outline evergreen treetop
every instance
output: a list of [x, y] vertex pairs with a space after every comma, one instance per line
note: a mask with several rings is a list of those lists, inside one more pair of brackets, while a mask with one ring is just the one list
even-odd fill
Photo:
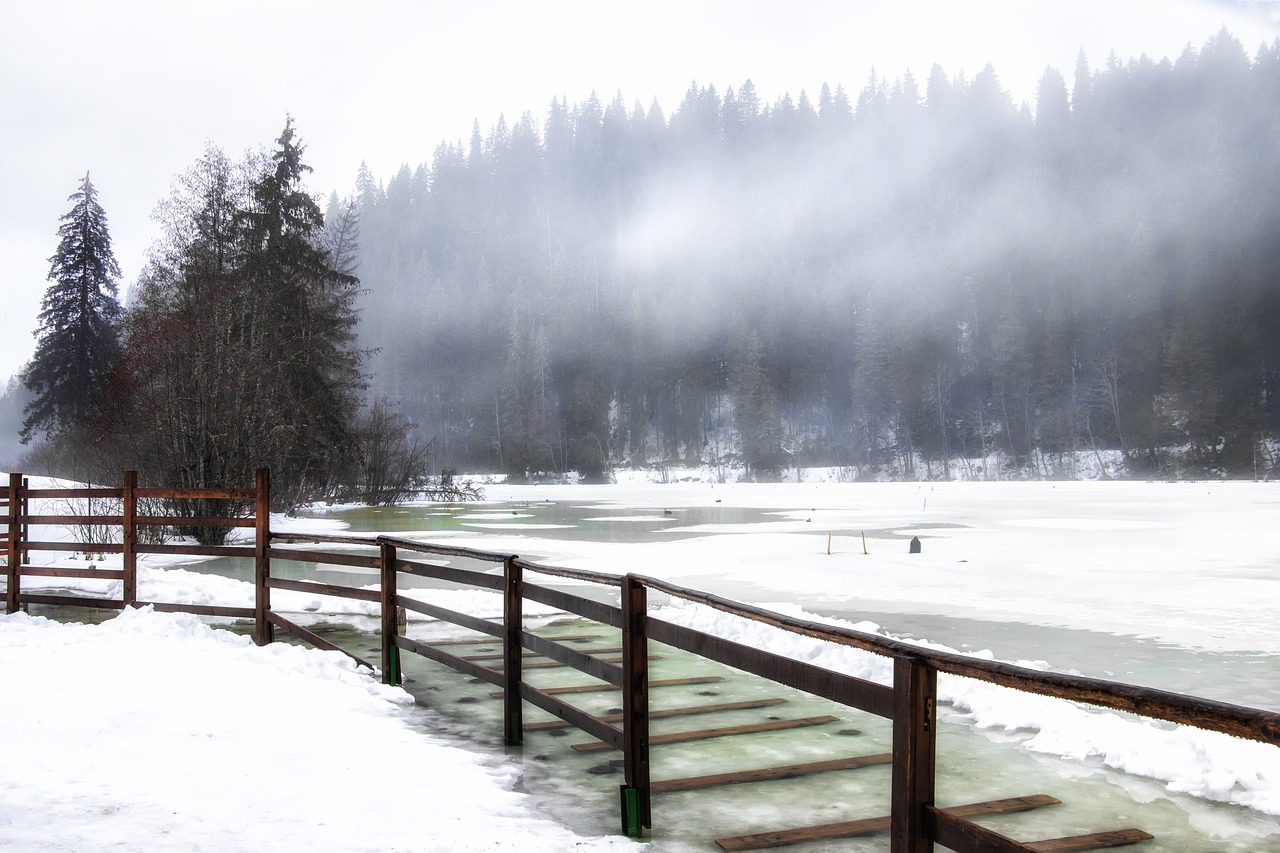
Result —
[[97, 200], [97, 192], [87, 171], [79, 189], [68, 198], [74, 205], [61, 219], [58, 249], [50, 259], [49, 287], [43, 300], [35, 354], [22, 373], [22, 381], [36, 397], [27, 407], [21, 437], [24, 443], [40, 432], [50, 435], [61, 434], [81, 423], [96, 405], [103, 384], [112, 367], [117, 349], [115, 326], [121, 312], [116, 286], [121, 273], [111, 247], [106, 214]]

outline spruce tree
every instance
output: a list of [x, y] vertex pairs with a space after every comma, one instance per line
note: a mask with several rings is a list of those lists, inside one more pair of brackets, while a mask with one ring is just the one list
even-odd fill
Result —
[[83, 421], [93, 411], [118, 349], [114, 325], [121, 313], [116, 286], [121, 273], [111, 247], [106, 215], [97, 198], [97, 192], [87, 172], [78, 190], [67, 199], [74, 203], [70, 211], [61, 217], [60, 244], [50, 260], [49, 287], [43, 300], [35, 354], [21, 374], [22, 382], [36, 397], [26, 406], [21, 438], [24, 444], [41, 431], [47, 436], [63, 434]]

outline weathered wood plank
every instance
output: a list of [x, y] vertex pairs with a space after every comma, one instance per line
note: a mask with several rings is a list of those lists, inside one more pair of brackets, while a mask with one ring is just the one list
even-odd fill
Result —
[[652, 639], [794, 688], [884, 717], [891, 717], [893, 710], [893, 692], [891, 688], [781, 655], [657, 619], [649, 619], [647, 623], [648, 636]]
[[1071, 853], [1124, 846], [1154, 839], [1152, 835], [1142, 830], [1134, 828], [1119, 829], [1081, 835], [1026, 843], [1026, 847], [1037, 853]]
[[[881, 816], [828, 824], [719, 838], [714, 841], [723, 850], [732, 851], [764, 849], [807, 841], [836, 839], [882, 832], [890, 828], [890, 816]], [[1060, 803], [1058, 799], [1045, 795], [1032, 795], [942, 808], [933, 810], [958, 818], [965, 818], [1025, 811]]]
[[[487, 637], [476, 637], [478, 638], [464, 639], [440, 640], [430, 642], [429, 645], [435, 646], [454, 645], [494, 644], [493, 638]], [[565, 635], [542, 638], [552, 642], [561, 642], [583, 640], [593, 640], [600, 639], [600, 635], [594, 634], [584, 634], [580, 635]]]
[[87, 488], [46, 489], [23, 489], [23, 497], [27, 499], [80, 499], [89, 498], [120, 499], [124, 493], [120, 488], [97, 488], [89, 487]]
[[144, 526], [220, 527], [231, 528], [253, 528], [257, 521], [252, 517], [188, 517], [166, 516], [137, 516], [135, 520], [136, 525]]
[[212, 605], [182, 604], [159, 602], [138, 602], [138, 606], [149, 606], [160, 612], [175, 612], [190, 613], [196, 615], [251, 619], [255, 617], [255, 608]]
[[[623, 682], [622, 669], [616, 665], [618, 658], [602, 658], [593, 656], [597, 649], [581, 650], [549, 641], [526, 631], [519, 631], [519, 643], [535, 653], [576, 669], [599, 680], [615, 685], [621, 686]], [[545, 667], [549, 664], [536, 663], [528, 665], [532, 667]]]
[[135, 551], [140, 554], [192, 555], [199, 556], [217, 556], [255, 558], [255, 549], [251, 546], [216, 546], [194, 545], [144, 544], [138, 544]]
[[[533, 663], [524, 663], [523, 667], [527, 670], [553, 670], [565, 666], [573, 666], [572, 663], [565, 663], [561, 661], [537, 661]], [[612, 657], [592, 657], [588, 654], [584, 654], [584, 658], [591, 658], [586, 663], [593, 661], [597, 663], [622, 663], [622, 656], [616, 654]], [[662, 661], [662, 654], [650, 654], [649, 661]], [[575, 667], [575, 669], [584, 669], [584, 667]]]
[[525, 581], [523, 593], [525, 598], [616, 628], [622, 628], [622, 617], [620, 608], [575, 594], [531, 583]]
[[28, 515], [23, 517], [23, 522], [28, 525], [37, 526], [121, 526], [124, 517], [117, 515]]
[[335, 644], [312, 631], [292, 622], [273, 611], [266, 616], [274, 626], [282, 628], [295, 636], [320, 649], [339, 652], [371, 670], [376, 669], [372, 664], [355, 654]]
[[413, 599], [399, 593], [396, 598], [396, 605], [420, 613], [429, 617], [452, 623], [482, 633], [486, 633], [498, 638], [502, 637], [504, 629], [501, 624], [465, 614], [446, 608]]
[[398, 550], [439, 555], [464, 557], [499, 564], [503, 563], [509, 555], [503, 553], [486, 551], [464, 547], [443, 545], [428, 543], [392, 536], [383, 535], [377, 537], [377, 542], [387, 542], [396, 546]]
[[54, 594], [19, 593], [18, 600], [21, 604], [39, 604], [59, 606], [72, 605], [100, 609], [121, 610], [125, 607], [123, 601], [118, 599], [105, 599], [92, 597]]
[[112, 580], [123, 580], [124, 576], [123, 570], [79, 568], [44, 566], [22, 566], [18, 569], [23, 576], [34, 577], [80, 578]]
[[378, 547], [378, 540], [373, 537], [364, 537], [345, 535], [284, 532], [274, 532], [270, 533], [270, 542], [316, 544], [323, 543], [357, 545], [371, 547]]
[[[825, 715], [813, 717], [787, 720], [778, 720], [701, 730], [661, 734], [651, 736], [648, 742], [652, 745], [679, 743], [722, 737], [793, 729], [827, 724], [839, 720], [836, 716]], [[572, 744], [573, 749], [580, 752], [592, 752], [605, 750], [610, 748], [609, 744], [597, 743]]]
[[138, 488], [136, 493], [137, 498], [142, 499], [154, 498], [167, 499], [196, 499], [252, 501], [257, 497], [257, 491], [253, 488]]
[[[789, 700], [779, 698], [764, 699], [675, 708], [649, 712], [650, 719], [657, 719], [740, 710], [756, 709], [785, 703]], [[566, 727], [570, 724], [557, 720], [526, 724], [525, 731], [539, 731]], [[598, 719], [610, 722], [617, 722], [623, 720], [623, 713], [598, 715]]]
[[[611, 684], [590, 684], [561, 687], [545, 688], [543, 692], [554, 695], [559, 694], [569, 694], [616, 691], [621, 688]], [[657, 687], [678, 686], [722, 682], [726, 679], [722, 676], [700, 676], [696, 677], [681, 678], [649, 681], [650, 688]], [[501, 698], [501, 691], [489, 694], [494, 698]]]
[[[503, 674], [495, 670], [462, 659], [447, 652], [397, 634], [394, 639], [395, 644], [399, 648], [425, 657], [491, 684], [503, 685], [505, 681]], [[503, 691], [498, 691], [494, 695], [500, 698], [505, 695]]]
[[265, 585], [268, 589], [282, 589], [320, 595], [327, 595], [350, 599], [374, 602], [380, 602], [381, 598], [379, 590], [367, 590], [303, 580], [294, 580], [278, 578], [268, 578]]
[[343, 553], [328, 552], [269, 547], [266, 554], [273, 559], [303, 562], [311, 562], [323, 565], [330, 565], [372, 569], [380, 568], [380, 560], [378, 556]]
[[615, 586], [621, 586], [622, 581], [619, 576], [584, 570], [548, 566], [521, 559], [517, 559], [522, 568], [542, 574], [579, 580], [605, 585]]
[[22, 540], [21, 544], [26, 552], [37, 551], [78, 552], [106, 554], [115, 554], [122, 553], [123, 549], [120, 544], [93, 544], [73, 542], [55, 542]]
[[503, 576], [445, 566], [438, 566], [398, 559], [396, 565], [396, 570], [416, 576], [446, 581], [496, 591], [504, 590], [504, 580]]
[[[614, 654], [622, 652], [622, 648], [618, 647], [611, 647], [607, 648], [572, 649], [576, 651], [582, 654]], [[504, 658], [504, 653], [486, 653], [478, 655], [468, 655], [464, 659], [479, 661], [500, 659]], [[521, 656], [525, 659], [543, 657], [549, 657], [547, 655], [531, 651], [527, 651]], [[439, 645], [437, 642], [432, 645]]]
[[668, 793], [734, 784], [795, 778], [815, 774], [890, 764], [892, 760], [892, 753], [876, 754], [773, 767], [656, 781], [651, 784], [652, 793]]
[[554, 715], [560, 717], [579, 729], [620, 751], [623, 746], [623, 734], [621, 730], [586, 712], [579, 709], [525, 683], [521, 683], [519, 690], [521, 698]]

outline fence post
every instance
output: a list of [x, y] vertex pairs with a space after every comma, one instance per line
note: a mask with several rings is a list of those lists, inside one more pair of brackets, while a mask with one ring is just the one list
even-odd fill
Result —
[[30, 540], [28, 519], [30, 515], [29, 506], [29, 498], [27, 491], [30, 487], [29, 480], [24, 475], [22, 479], [21, 514], [22, 520], [20, 525], [21, 533], [19, 540], [21, 544], [20, 559], [22, 564], [30, 564], [30, 553], [25, 544]]
[[509, 746], [521, 745], [523, 741], [523, 701], [519, 692], [523, 676], [522, 672], [523, 650], [520, 636], [523, 629], [522, 604], [522, 570], [515, 555], [507, 555], [504, 560], [504, 717], [504, 743]]
[[382, 646], [382, 661], [383, 683], [398, 686], [401, 682], [400, 650], [395, 642], [398, 636], [397, 599], [397, 550], [395, 545], [383, 541], [380, 545]]
[[126, 608], [136, 605], [137, 593], [136, 517], [137, 513], [136, 493], [138, 478], [137, 471], [123, 471], [122, 492], [122, 534], [123, 578], [123, 600]]
[[622, 577], [621, 600], [623, 660], [623, 733], [625, 782], [620, 788], [623, 833], [631, 837], [641, 837], [643, 828], [652, 828], [650, 793], [648, 666], [646, 626], [647, 590], [632, 574]]
[[891, 803], [891, 853], [930, 853], [935, 848], [925, 828], [925, 807], [934, 803], [936, 728], [936, 670], [918, 658], [903, 656], [894, 658], [893, 757]]
[[21, 473], [10, 473], [7, 493], [8, 504], [6, 513], [8, 530], [6, 576], [7, 580], [6, 603], [6, 613], [11, 614], [17, 612], [19, 606], [21, 546], [22, 530], [23, 526], [21, 509], [24, 499], [21, 495], [23, 478]]
[[261, 468], [256, 471], [255, 525], [255, 641], [259, 646], [269, 644], [273, 638], [273, 627], [268, 619], [270, 608], [270, 595], [268, 585], [270, 574], [270, 563], [268, 552], [270, 533], [270, 472], [268, 468]]

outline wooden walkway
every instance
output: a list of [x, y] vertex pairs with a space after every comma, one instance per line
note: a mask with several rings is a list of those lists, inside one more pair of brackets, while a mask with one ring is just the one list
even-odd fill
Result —
[[[968, 833], [975, 826], [980, 838], [965, 837], [965, 844], [989, 844], [991, 850], [1030, 851], [1037, 853], [1072, 853], [1129, 845], [1153, 838], [1140, 829], [1128, 828], [1042, 840], [1018, 842], [971, 823], [969, 819], [1024, 812], [1060, 804], [1059, 799], [1043, 794], [1033, 794], [929, 809], [941, 823], [942, 837], [950, 831]], [[651, 794], [662, 795], [754, 783], [765, 783], [886, 766], [893, 762], [892, 752], [881, 752], [651, 781]], [[764, 831], [714, 838], [716, 846], [727, 851], [771, 849], [793, 844], [866, 836], [890, 831], [891, 816], [880, 815], [852, 820]], [[650, 735], [649, 744], [654, 747], [721, 738], [748, 737], [767, 733], [816, 729], [843, 721], [834, 715], [812, 715], [708, 727]], [[680, 705], [648, 712], [651, 720], [670, 720], [766, 709], [781, 711], [790, 700], [777, 696], [733, 701]], [[437, 640], [431, 646], [477, 646], [473, 653], [461, 657], [475, 665], [490, 661], [495, 673], [502, 672], [502, 655], [496, 652], [492, 638]], [[715, 675], [650, 680], [649, 687], [683, 688], [724, 682], [732, 677]], [[620, 691], [611, 683], [544, 687], [542, 693], [565, 695]], [[525, 733], [559, 733], [575, 726], [562, 718], [524, 723]], [[522, 668], [556, 668], [563, 663], [543, 660], [541, 655], [526, 649], [522, 655]], [[577, 753], [586, 754], [616, 750], [616, 745], [597, 740], [569, 745]], [[563, 634], [554, 638], [560, 642], [608, 641], [600, 634]], [[620, 646], [581, 647], [582, 654], [592, 656], [618, 653]], [[593, 716], [602, 724], [622, 722], [625, 713], [617, 711]], [[608, 763], [619, 768], [623, 762], [619, 758]], [[501, 690], [487, 695], [501, 699]], [[662, 656], [650, 655], [649, 660], [659, 660]]]

